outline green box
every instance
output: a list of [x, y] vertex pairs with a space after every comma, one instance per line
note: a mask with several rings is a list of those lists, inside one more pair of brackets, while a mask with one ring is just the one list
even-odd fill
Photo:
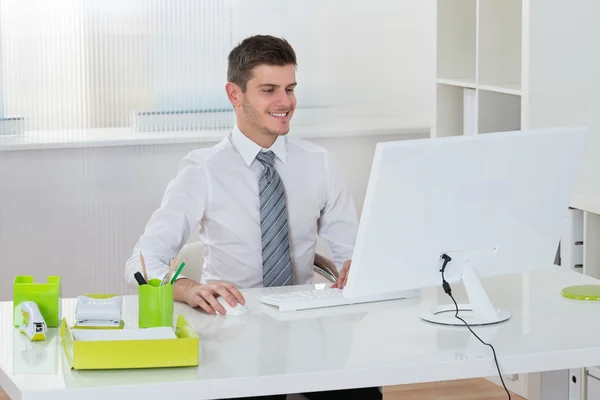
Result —
[[174, 289], [172, 284], [166, 284], [161, 286], [161, 280], [157, 279], [150, 279], [148, 284], [138, 285], [138, 324], [139, 328], [161, 327], [173, 327], [174, 297]]
[[64, 318], [60, 328], [61, 342], [70, 368], [78, 370], [127, 369], [198, 366], [199, 358], [199, 337], [183, 316], [179, 315], [177, 319], [175, 330], [176, 339], [128, 340], [96, 341], [85, 341], [79, 342], [75, 340], [71, 329]]
[[45, 321], [47, 327], [59, 327], [61, 319], [61, 308], [62, 286], [60, 276], [49, 276], [46, 283], [35, 283], [33, 276], [24, 276], [20, 275], [15, 278], [13, 286], [13, 320], [14, 326], [20, 326], [22, 322], [22, 317], [20, 305], [22, 302], [31, 301], [36, 303]]

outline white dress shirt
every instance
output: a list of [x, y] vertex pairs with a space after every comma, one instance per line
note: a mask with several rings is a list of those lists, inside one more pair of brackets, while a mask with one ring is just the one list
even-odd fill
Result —
[[[204, 262], [201, 282], [220, 280], [233, 283], [241, 288], [258, 287], [263, 286], [262, 249], [260, 222], [258, 180], [264, 166], [254, 157], [261, 151], [267, 151], [244, 135], [236, 126], [231, 133], [215, 146], [190, 152], [182, 161], [176, 177], [168, 184], [159, 209], [153, 213], [126, 266], [125, 278], [130, 285], [136, 285], [134, 273], [141, 270], [139, 252], [143, 253], [149, 279], [162, 278], [168, 271], [168, 265], [193, 233], [198, 232], [204, 247]], [[286, 194], [293, 284], [311, 284], [313, 276], [313, 265], [318, 234], [327, 242], [334, 262], [339, 270], [345, 260], [351, 259], [358, 225], [355, 206], [350, 191], [333, 165], [326, 150], [303, 140], [287, 136], [279, 136], [270, 149], [275, 153], [275, 167], [283, 182]]]

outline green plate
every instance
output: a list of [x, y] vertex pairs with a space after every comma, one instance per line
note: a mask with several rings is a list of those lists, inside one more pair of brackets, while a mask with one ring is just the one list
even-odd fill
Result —
[[561, 292], [561, 295], [566, 298], [577, 300], [598, 301], [600, 300], [600, 285], [576, 285], [563, 288]]

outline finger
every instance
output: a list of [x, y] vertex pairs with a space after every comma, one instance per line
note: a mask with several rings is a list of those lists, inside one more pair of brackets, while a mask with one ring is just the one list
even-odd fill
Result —
[[345, 287], [349, 274], [349, 270], [351, 266], [351, 261], [347, 261], [343, 269], [344, 274], [343, 275], [343, 286], [341, 287]]
[[216, 286], [215, 291], [218, 295], [222, 297], [233, 307], [238, 303], [236, 298], [231, 294], [225, 286], [219, 285], [220, 286]]
[[339, 277], [338, 280], [335, 281], [331, 286], [331, 288], [338, 288]]
[[198, 296], [197, 296], [195, 300], [197, 305], [201, 308], [206, 312], [210, 314], [215, 314], [216, 310], [215, 312], [214, 308], [209, 305], [202, 297]]
[[225, 309], [216, 299], [212, 293], [208, 291], [204, 291], [202, 296], [204, 300], [218, 312], [223, 315], [227, 313]]
[[348, 279], [349, 273], [349, 268], [348, 268], [345, 273], [344, 276], [343, 282], [343, 286], [341, 287], [345, 287]]
[[342, 270], [347, 274], [349, 269], [351, 265], [351, 262], [349, 261], [345, 261], [347, 262], [344, 262]]
[[338, 288], [343, 289], [344, 287], [345, 279], [343, 274], [341, 274], [337, 282]]
[[345, 273], [345, 272], [346, 271], [342, 270], [339, 275], [335, 283], [337, 289], [338, 288], [343, 288]]
[[345, 272], [346, 272], [346, 268], [344, 267], [343, 267], [335, 281], [333, 286], [331, 287], [334, 288], [343, 288], [342, 284], [343, 284]]
[[238, 302], [243, 305], [245, 304], [245, 298], [236, 286], [232, 284], [224, 284], [225, 288], [234, 296], [237, 301]]

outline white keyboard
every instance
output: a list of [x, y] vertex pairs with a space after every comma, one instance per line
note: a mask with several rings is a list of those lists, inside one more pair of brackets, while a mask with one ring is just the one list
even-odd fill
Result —
[[278, 307], [280, 311], [293, 311], [300, 310], [362, 303], [395, 299], [400, 299], [418, 296], [419, 291], [400, 292], [379, 294], [376, 295], [350, 299], [343, 296], [343, 290], [335, 288], [324, 289], [297, 291], [278, 294], [265, 295], [260, 298], [260, 302]]

